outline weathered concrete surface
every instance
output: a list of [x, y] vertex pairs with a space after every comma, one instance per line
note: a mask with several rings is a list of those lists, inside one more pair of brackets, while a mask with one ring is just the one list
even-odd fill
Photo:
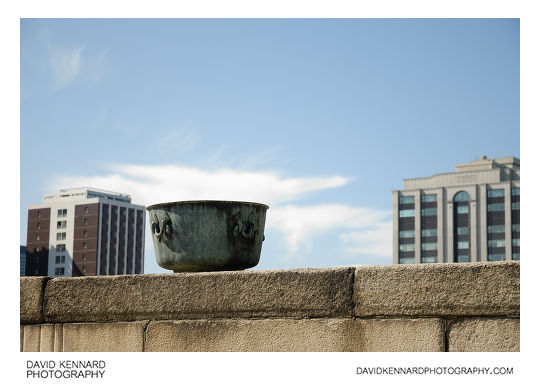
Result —
[[520, 320], [508, 318], [474, 318], [461, 320], [451, 323], [449, 328], [448, 347], [449, 351], [456, 352], [520, 352]]
[[491, 316], [520, 315], [520, 262], [489, 262], [480, 263], [419, 264], [411, 265], [365, 266], [356, 267], [354, 289], [355, 315], [360, 317], [371, 316], [419, 315], [426, 316]]
[[42, 324], [40, 332], [40, 352], [54, 352], [55, 350], [54, 341], [55, 343], [55, 326], [57, 325], [51, 324]]
[[143, 352], [143, 345], [145, 322], [120, 322], [116, 323], [85, 323], [63, 324], [63, 352]]
[[266, 271], [240, 271], [230, 272], [133, 275], [71, 278], [59, 278], [50, 280], [45, 288], [44, 313], [46, 322], [92, 322], [172, 319], [272, 317], [350, 317], [352, 313], [352, 285], [354, 268], [327, 268]]
[[63, 324], [41, 324], [39, 325], [25, 325], [28, 326], [40, 326], [39, 351], [42, 352], [63, 352]]
[[519, 267], [519, 262], [479, 263], [373, 266], [346, 268], [140, 275], [70, 278], [21, 277], [20, 351], [363, 351], [519, 351]]
[[41, 329], [41, 325], [37, 324], [38, 325], [21, 325], [23, 337], [22, 338], [22, 351], [27, 352], [40, 352]]
[[40, 323], [44, 320], [42, 307], [44, 291], [44, 287], [49, 278], [47, 277], [20, 277], [20, 324]]
[[444, 320], [436, 318], [400, 319], [376, 319], [356, 320], [361, 326], [361, 336], [358, 351], [373, 352], [438, 352], [445, 351], [445, 343]]
[[23, 352], [24, 350], [24, 326], [21, 325], [20, 328], [20, 351]]
[[64, 342], [63, 333], [63, 324], [55, 324], [54, 347], [54, 352], [62, 352], [64, 351], [63, 340]]
[[284, 352], [288, 351], [309, 352], [336, 351], [444, 351], [444, 331], [443, 322], [438, 319], [395, 319], [389, 320], [371, 319], [367, 320], [339, 319], [281, 319], [247, 320], [230, 319], [165, 321], [153, 321], [148, 324], [145, 343], [145, 351], [241, 351], [256, 352], [261, 351]]

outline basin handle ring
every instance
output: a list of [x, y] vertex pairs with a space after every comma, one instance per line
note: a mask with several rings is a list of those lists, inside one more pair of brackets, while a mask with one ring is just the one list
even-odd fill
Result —
[[242, 233], [242, 224], [241, 215], [239, 211], [235, 216], [234, 219], [234, 221], [232, 233], [235, 239], [236, 238]]
[[154, 216], [154, 220], [152, 223], [151, 227], [153, 234], [157, 237], [159, 242], [161, 242], [164, 235], [168, 239], [170, 239], [172, 235], [172, 222], [170, 218], [165, 211], [166, 218], [161, 220], [161, 228], [159, 224], [159, 220], [156, 213]]
[[255, 227], [255, 215], [253, 211], [249, 215], [248, 219], [247, 224], [242, 231], [242, 235], [247, 239], [251, 239], [254, 238], [256, 233], [258, 233], [257, 229]]

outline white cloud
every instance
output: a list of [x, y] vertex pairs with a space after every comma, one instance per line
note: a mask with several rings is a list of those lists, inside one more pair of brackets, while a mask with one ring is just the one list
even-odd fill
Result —
[[[267, 228], [282, 232], [285, 237], [289, 251], [297, 251], [302, 247], [309, 248], [311, 240], [321, 234], [336, 229], [346, 229], [363, 230], [360, 232], [343, 233], [339, 240], [346, 243], [354, 243], [353, 247], [347, 248], [349, 252], [366, 251], [365, 245], [388, 241], [384, 233], [386, 221], [390, 212], [373, 209], [336, 204], [328, 204], [303, 207], [289, 205], [272, 209], [267, 216]], [[377, 255], [381, 255], [379, 249], [375, 249]]]
[[55, 83], [55, 87], [60, 88], [67, 86], [76, 78], [80, 71], [82, 64], [82, 60], [81, 55], [85, 48], [86, 47], [77, 47], [69, 50], [63, 49], [52, 49], [50, 53], [50, 63]]
[[64, 188], [83, 186], [89, 186], [121, 192], [128, 192], [133, 197], [133, 202], [145, 205], [170, 201], [211, 199], [216, 200], [229, 200], [252, 201], [270, 204], [278, 204], [296, 199], [305, 193], [324, 189], [344, 186], [348, 182], [345, 177], [340, 176], [301, 178], [285, 178], [274, 172], [252, 172], [230, 169], [207, 170], [191, 167], [172, 165], [115, 165], [110, 168], [112, 173], [99, 176], [65, 176], [56, 178], [53, 182], [53, 186]]
[[344, 252], [359, 255], [367, 255], [387, 258], [391, 258], [392, 254], [392, 221], [384, 221], [379, 223], [375, 222], [372, 227], [359, 231], [344, 233], [340, 234], [340, 239], [345, 246], [341, 248]]

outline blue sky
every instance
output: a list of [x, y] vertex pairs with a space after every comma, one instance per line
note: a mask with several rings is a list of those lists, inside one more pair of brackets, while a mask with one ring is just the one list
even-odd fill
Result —
[[[147, 20], [117, 19], [22, 19], [20, 32], [21, 100], [20, 130], [21, 140], [21, 245], [26, 243], [27, 205], [41, 202], [43, 195], [64, 188], [91, 186], [131, 194], [134, 203], [147, 205], [163, 201], [197, 199], [224, 199], [257, 201], [269, 205], [261, 262], [255, 269], [391, 264], [391, 190], [402, 188], [402, 179], [453, 171], [455, 165], [480, 157], [520, 156], [520, 25], [518, 19], [159, 19]], [[145, 272], [165, 272], [156, 265], [151, 242], [147, 242]]]

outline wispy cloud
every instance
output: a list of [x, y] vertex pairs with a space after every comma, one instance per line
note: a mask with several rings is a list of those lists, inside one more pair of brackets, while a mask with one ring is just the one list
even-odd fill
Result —
[[[384, 233], [386, 221], [391, 213], [379, 210], [338, 204], [328, 204], [302, 207], [290, 205], [273, 209], [267, 220], [267, 226], [282, 233], [285, 237], [289, 251], [297, 251], [302, 247], [309, 247], [312, 239], [328, 231], [339, 229], [351, 229], [357, 231], [342, 234], [339, 239], [346, 244], [352, 244], [346, 251], [362, 254], [366, 249], [366, 244], [381, 241], [388, 241], [388, 237]], [[381, 255], [379, 249], [376, 255]]]
[[380, 222], [375, 221], [369, 226], [359, 231], [354, 231], [340, 234], [340, 239], [342, 243], [342, 247], [341, 250], [346, 253], [356, 255], [373, 256], [386, 258], [390, 258], [392, 255], [392, 221], [390, 220]]
[[80, 71], [82, 64], [82, 54], [85, 48], [84, 46], [71, 49], [52, 49], [50, 53], [50, 63], [54, 81], [55, 88], [62, 88], [68, 86], [76, 78]]
[[202, 135], [194, 130], [187, 129], [182, 127], [177, 127], [174, 129], [170, 130], [166, 133], [161, 135], [158, 144], [159, 149], [165, 153], [175, 153], [175, 154], [187, 152], [194, 148], [199, 141]]
[[85, 44], [80, 44], [68, 46], [60, 45], [54, 41], [49, 30], [44, 29], [39, 32], [38, 37], [45, 51], [46, 60], [43, 61], [51, 75], [53, 89], [59, 89], [71, 86], [78, 80], [80, 80], [87, 84], [94, 85], [98, 84], [101, 79], [106, 60], [106, 50], [98, 52], [92, 53]]

